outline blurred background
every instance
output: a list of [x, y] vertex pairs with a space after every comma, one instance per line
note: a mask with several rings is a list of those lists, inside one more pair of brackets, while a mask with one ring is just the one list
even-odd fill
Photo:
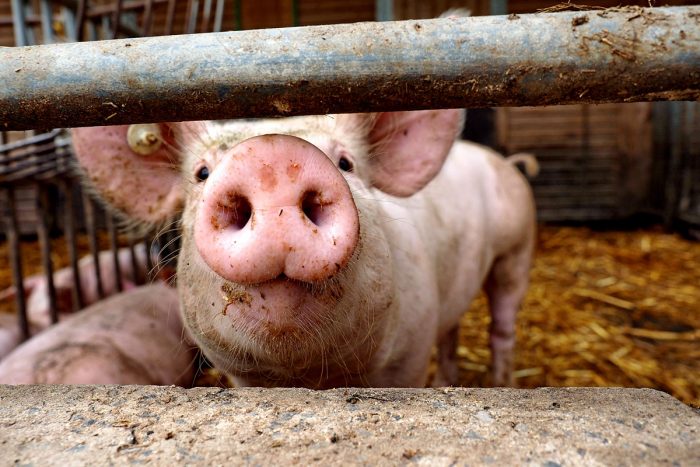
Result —
[[[537, 255], [531, 276], [532, 284], [518, 319], [517, 382], [520, 387], [557, 386], [619, 386], [659, 388], [690, 404], [700, 407], [700, 242], [700, 105], [696, 102], [640, 103], [470, 109], [462, 137], [491, 147], [506, 155], [525, 151], [537, 156], [541, 173], [532, 179], [540, 224]], [[544, 0], [390, 0], [386, 1], [358, 0], [0, 0], [0, 46], [17, 46], [85, 40], [385, 20], [432, 18], [451, 8], [467, 8], [472, 15], [519, 14], [582, 8]], [[118, 222], [81, 190], [71, 164], [70, 135], [61, 129], [40, 129], [29, 132], [0, 132], [0, 291], [31, 276], [77, 265], [78, 258], [119, 247], [131, 249], [144, 241], [149, 250], [165, 248], [164, 259], [174, 259], [177, 253], [177, 230], [166, 231], [154, 241], [118, 228]], [[487, 335], [489, 320], [486, 301], [482, 295], [463, 317], [459, 351], [462, 385], [485, 385], [489, 358]], [[27, 307], [21, 297], [0, 294], [0, 327]], [[584, 8], [636, 5], [649, 6], [648, 1], [632, 2], [600, 0]], [[671, 0], [663, 5], [690, 5], [698, 2]], [[82, 307], [78, 290], [74, 307]], [[19, 322], [27, 334], [31, 323]], [[202, 377], [199, 382], [206, 385], [213, 378]]]

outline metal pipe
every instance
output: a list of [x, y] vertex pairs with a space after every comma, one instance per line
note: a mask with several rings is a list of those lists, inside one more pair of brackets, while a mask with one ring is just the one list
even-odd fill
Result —
[[217, 0], [215, 14], [214, 24], [213, 28], [213, 32], [220, 32], [222, 27], [223, 18], [224, 10], [224, 0]]
[[101, 271], [100, 259], [97, 235], [96, 223], [96, 211], [91, 198], [87, 193], [83, 192], [83, 211], [85, 218], [85, 226], [87, 233], [89, 244], [90, 253], [95, 267], [95, 274], [97, 295], [101, 299], [105, 297], [103, 282]]
[[40, 5], [41, 28], [42, 34], [42, 43], [46, 44], [54, 42], [54, 37], [52, 27], [53, 16], [52, 11], [52, 7], [49, 0], [41, 0]]
[[22, 273], [22, 263], [19, 239], [19, 230], [16, 210], [16, 202], [14, 188], [7, 186], [4, 190], [8, 205], [4, 214], [6, 223], [7, 247], [10, 265], [12, 269], [13, 283], [16, 289], [15, 301], [19, 324], [23, 341], [29, 338], [29, 325], [26, 312], [26, 300], [24, 292], [24, 285]]
[[419, 20], [216, 33], [0, 49], [0, 128], [12, 129], [189, 120], [431, 108], [524, 105], [700, 99], [700, 6], [664, 8], [627, 8], [525, 15]]
[[114, 278], [117, 292], [123, 292], [123, 285], [121, 269], [121, 265], [119, 259], [118, 235], [117, 230], [113, 216], [108, 211], [105, 215], [106, 224], [109, 236], [110, 250], [111, 248], [114, 271]]
[[111, 39], [115, 39], [118, 38], [119, 34], [121, 18], [121, 14], [122, 0], [116, 0], [115, 8], [112, 14], [112, 24]]
[[15, 46], [24, 46], [28, 45], [28, 41], [26, 31], [25, 14], [23, 2], [20, 0], [11, 0], [11, 7], [14, 30]]
[[49, 314], [52, 324], [58, 323], [58, 314], [56, 292], [53, 277], [54, 270], [51, 255], [51, 245], [49, 233], [49, 228], [47, 220], [49, 215], [49, 202], [47, 188], [44, 184], [35, 183], [37, 195], [35, 201], [35, 207], [37, 214], [37, 232], [41, 253], [41, 257], [43, 269], [47, 282], [49, 305]]
[[77, 231], [75, 211], [75, 197], [73, 184], [70, 179], [60, 179], [58, 185], [63, 193], [65, 202], [64, 210], [64, 231], [69, 259], [70, 266], [73, 274], [73, 287], [71, 291], [73, 311], [78, 311], [84, 307], [83, 294], [79, 264], [77, 241]]
[[392, 21], [394, 18], [393, 4], [393, 0], [375, 0], [375, 19], [378, 21]]

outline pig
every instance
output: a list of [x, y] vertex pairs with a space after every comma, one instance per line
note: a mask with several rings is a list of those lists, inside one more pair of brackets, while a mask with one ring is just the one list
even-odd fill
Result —
[[[38, 274], [25, 278], [24, 283], [24, 290], [27, 297], [27, 316], [30, 323], [38, 329], [43, 329], [51, 324], [48, 282], [45, 275]], [[127, 290], [134, 288], [136, 284], [145, 282], [148, 271], [145, 244], [136, 244], [134, 250], [137, 268], [134, 272], [130, 249], [122, 248], [117, 251], [123, 288]], [[68, 267], [57, 270], [53, 275], [54, 285], [56, 292], [56, 307], [60, 319], [73, 311], [74, 307], [72, 291], [75, 285], [75, 280], [72, 268]], [[83, 306], [88, 306], [96, 302], [100, 299], [98, 292], [96, 270], [93, 256], [85, 256], [79, 260], [78, 264], [82, 296]], [[116, 271], [111, 250], [99, 251], [99, 264], [102, 281], [104, 296], [109, 296], [118, 292]], [[17, 293], [14, 286], [0, 292], [0, 300], [10, 299]]]
[[[16, 314], [0, 312], [0, 361], [17, 347], [17, 346], [21, 344], [23, 339], [22, 332], [18, 317]], [[30, 332], [38, 332], [37, 328], [30, 328]]]
[[161, 283], [131, 289], [101, 301], [73, 315], [22, 344], [0, 362], [0, 384], [144, 384], [188, 386], [192, 384], [195, 353], [192, 346], [184, 338], [179, 312], [179, 300], [176, 290]]
[[463, 122], [463, 111], [455, 109], [434, 110], [314, 116], [216, 122], [189, 122], [73, 129], [73, 145], [87, 183], [117, 210], [143, 224], [159, 225], [181, 214], [182, 241], [177, 268], [179, 298], [185, 326], [208, 359], [239, 386], [297, 386], [320, 389], [343, 386], [420, 387], [426, 385], [432, 348], [437, 344], [439, 365], [436, 385], [457, 383], [455, 351], [459, 319], [482, 286], [490, 301], [491, 384], [512, 385], [515, 315], [526, 292], [535, 235], [535, 206], [527, 180], [509, 163], [491, 149], [456, 140]]

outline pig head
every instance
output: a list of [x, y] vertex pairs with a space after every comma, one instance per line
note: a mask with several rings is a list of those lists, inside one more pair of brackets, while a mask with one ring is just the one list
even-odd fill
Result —
[[135, 220], [156, 226], [181, 213], [182, 246], [178, 261], [178, 287], [184, 323], [207, 357], [240, 385], [328, 387], [347, 386], [425, 386], [432, 347], [437, 343], [440, 353], [439, 385], [456, 383], [454, 351], [460, 317], [483, 284], [492, 303], [493, 384], [511, 383], [515, 314], [526, 288], [534, 233], [534, 211], [527, 183], [504, 159], [484, 148], [454, 142], [463, 121], [460, 110], [428, 111], [305, 117], [269, 120], [200, 122], [73, 129], [73, 144], [88, 181], [113, 207]]

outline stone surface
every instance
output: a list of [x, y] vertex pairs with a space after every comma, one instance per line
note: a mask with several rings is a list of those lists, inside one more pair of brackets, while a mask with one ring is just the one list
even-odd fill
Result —
[[342, 389], [318, 392], [301, 389], [236, 389], [129, 386], [0, 386], [0, 465], [119, 465], [135, 463], [207, 465], [242, 464], [263, 465], [299, 463], [356, 465], [397, 464], [448, 465], [519, 464], [551, 467], [574, 465], [700, 465], [700, 414], [665, 393], [647, 389], [588, 388], [520, 390], [512, 389]]

